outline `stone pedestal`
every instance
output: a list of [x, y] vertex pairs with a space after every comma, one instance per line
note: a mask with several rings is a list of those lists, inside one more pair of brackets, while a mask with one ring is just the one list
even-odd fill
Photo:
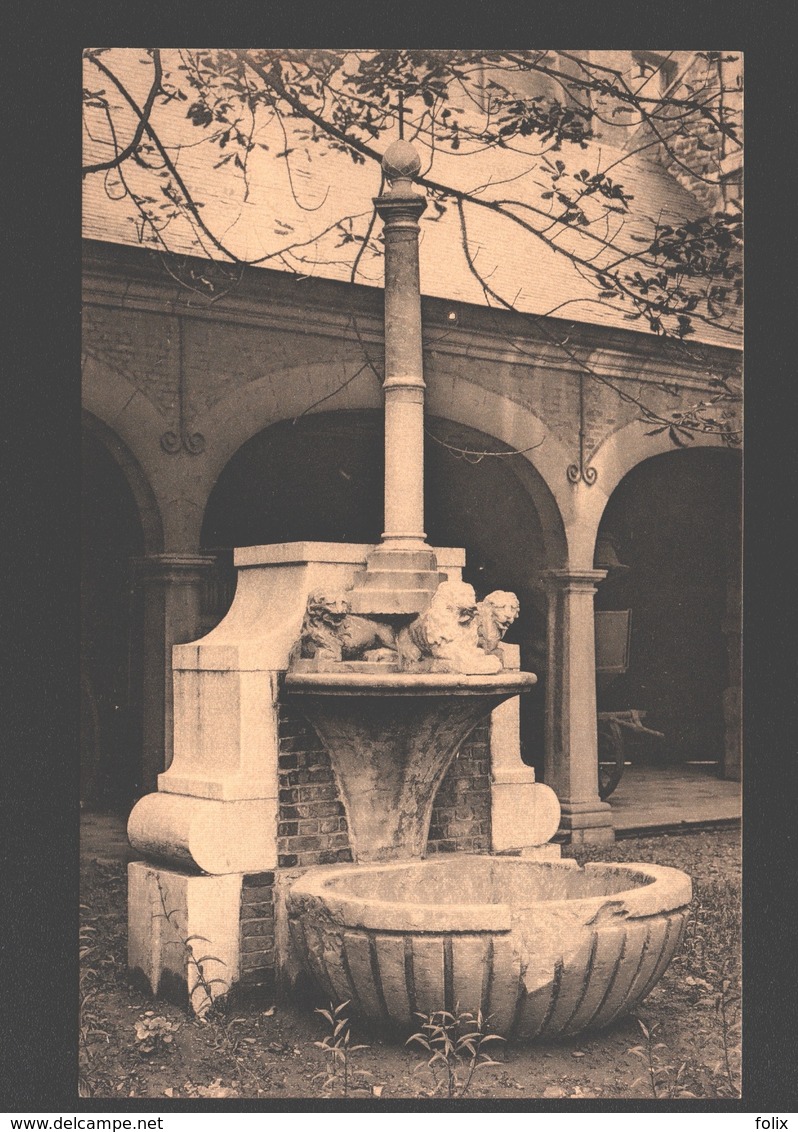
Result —
[[[549, 786], [535, 781], [534, 769], [521, 761], [519, 697], [514, 697], [493, 710], [490, 721], [491, 794], [491, 850], [498, 853], [519, 850], [528, 855], [537, 847], [546, 847], [545, 857], [553, 858], [560, 856], [560, 846], [548, 845], [559, 827], [560, 807], [556, 794]], [[520, 646], [501, 643], [500, 647], [505, 669], [520, 670]]]
[[554, 790], [561, 804], [560, 832], [571, 842], [612, 842], [614, 838], [610, 805], [598, 799], [597, 717], [595, 665], [595, 637], [593, 600], [597, 585], [607, 574], [602, 570], [555, 570], [544, 574], [548, 597], [548, 652], [546, 698], [546, 743], [544, 759], [546, 781]]
[[158, 554], [135, 561], [136, 584], [143, 590], [143, 666], [144, 682], [142, 692], [142, 789], [155, 789], [157, 775], [170, 765], [173, 752], [172, 646], [196, 638], [201, 629], [201, 596], [205, 577], [216, 566], [216, 558], [210, 554]]
[[[234, 559], [238, 574], [235, 598], [226, 618], [204, 638], [172, 649], [174, 754], [170, 767], [158, 775], [158, 790], [139, 800], [128, 820], [128, 835], [132, 846], [150, 860], [132, 866], [129, 933], [131, 966], [142, 973], [153, 992], [183, 1002], [193, 993], [191, 958], [166, 929], [160, 894], [165, 892], [168, 913], [175, 909], [185, 936], [204, 936], [208, 953], [223, 961], [218, 993], [227, 993], [239, 978], [238, 908], [243, 877], [272, 871], [277, 864], [278, 806], [278, 701], [291, 650], [299, 636], [308, 595], [315, 590], [345, 591], [373, 548], [362, 544], [295, 543], [237, 549]], [[167, 605], [167, 595], [182, 594], [192, 616], [197, 612], [202, 560], [177, 569], [177, 578], [192, 577], [193, 586], [171, 590], [165, 585], [153, 587]], [[435, 552], [441, 571], [453, 580], [460, 580], [465, 553], [441, 548]], [[166, 582], [170, 575], [165, 562], [155, 577]]]

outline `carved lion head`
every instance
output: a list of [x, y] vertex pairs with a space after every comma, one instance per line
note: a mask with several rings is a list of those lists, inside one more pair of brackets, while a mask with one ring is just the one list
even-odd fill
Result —
[[332, 628], [338, 627], [350, 612], [350, 606], [348, 600], [340, 594], [330, 594], [326, 592], [316, 592], [308, 595], [307, 606], [307, 618], [313, 622], [324, 624]]
[[497, 590], [487, 595], [481, 605], [492, 618], [498, 629], [503, 633], [517, 618], [520, 612], [520, 602], [513, 592]]

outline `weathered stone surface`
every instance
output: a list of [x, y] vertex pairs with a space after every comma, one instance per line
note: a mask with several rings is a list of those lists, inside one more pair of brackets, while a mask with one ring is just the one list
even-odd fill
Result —
[[520, 611], [520, 604], [516, 595], [509, 591], [496, 590], [488, 594], [482, 602], [478, 603], [478, 642], [480, 647], [489, 654], [498, 654], [503, 659], [498, 651], [498, 647], [511, 624], [518, 618]]
[[662, 975], [678, 947], [692, 894], [690, 878], [676, 869], [652, 865], [589, 864], [580, 869], [573, 861], [536, 861], [523, 858], [459, 856], [455, 858], [311, 870], [292, 884], [285, 901], [295, 940], [301, 941], [305, 965], [324, 987], [332, 982], [345, 997], [354, 997], [363, 1016], [407, 1029], [418, 1024], [413, 1011], [482, 1009], [497, 1032], [524, 1040], [603, 1027], [638, 1003]]
[[391, 662], [398, 663], [395, 635], [390, 624], [352, 614], [347, 594], [325, 591], [315, 591], [309, 595], [299, 640], [291, 661], [314, 659], [333, 662], [366, 660], [378, 663]]
[[[209, 1008], [212, 999], [229, 994], [240, 978], [241, 960], [239, 949], [239, 908], [241, 892], [241, 875], [196, 876], [138, 861], [128, 865], [128, 964], [133, 976], [156, 996], [167, 998], [200, 1014]], [[204, 983], [197, 969], [201, 963]]]
[[444, 775], [465, 738], [500, 702], [530, 688], [536, 680], [532, 674], [510, 672], [482, 675], [392, 673], [374, 674], [293, 672], [285, 677], [285, 692], [307, 716], [328, 751], [346, 813], [351, 847], [357, 861], [419, 856], [425, 849], [433, 802]]
[[430, 657], [433, 663], [431, 671], [470, 674], [495, 673], [503, 668], [501, 656], [497, 652], [488, 654], [479, 644], [478, 608], [473, 587], [466, 583], [447, 581], [439, 585], [427, 610], [398, 634], [397, 642], [403, 669], [409, 669]]
[[544, 783], [523, 781], [524, 768], [519, 768], [519, 781], [506, 780], [492, 783], [492, 844], [495, 852], [546, 845], [556, 833], [560, 822], [560, 804], [554, 791]]

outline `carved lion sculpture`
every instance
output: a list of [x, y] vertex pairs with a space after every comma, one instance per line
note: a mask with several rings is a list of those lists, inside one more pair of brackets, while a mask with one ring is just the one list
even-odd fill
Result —
[[463, 582], [448, 581], [440, 584], [433, 597], [428, 609], [399, 633], [397, 640], [403, 668], [413, 666], [430, 657], [432, 671], [468, 674], [494, 673], [501, 669], [502, 664], [498, 656], [490, 656], [478, 646], [477, 604], [473, 587]]
[[397, 656], [393, 629], [388, 625], [351, 614], [348, 600], [342, 594], [329, 594], [325, 592], [315, 592], [308, 596], [307, 605], [300, 636], [298, 656], [304, 659], [314, 658], [334, 661], [363, 659], [381, 661], [395, 660]]
[[478, 604], [478, 627], [479, 645], [486, 653], [498, 655], [498, 646], [510, 626], [518, 617], [520, 610], [520, 602], [513, 592], [497, 590], [487, 595], [483, 601]]

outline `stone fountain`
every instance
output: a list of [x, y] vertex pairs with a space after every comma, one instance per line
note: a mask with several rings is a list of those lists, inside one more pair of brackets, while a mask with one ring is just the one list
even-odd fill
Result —
[[[480, 600], [462, 579], [463, 551], [429, 546], [423, 529], [423, 391], [417, 221], [426, 203], [412, 185], [420, 160], [412, 146], [400, 140], [387, 149], [383, 165], [389, 188], [376, 202], [385, 234], [385, 530], [378, 546], [309, 543], [243, 548], [235, 552], [239, 583], [230, 613], [205, 639], [174, 648], [175, 751], [173, 763], [159, 778], [158, 791], [140, 800], [129, 819], [129, 839], [145, 858], [129, 865], [129, 965], [151, 992], [185, 1001], [200, 1013], [219, 995], [273, 989], [275, 972], [289, 985], [302, 969], [329, 997], [350, 1000], [361, 1015], [403, 1027], [414, 1025], [414, 1012], [460, 1007], [494, 1015], [493, 1027], [523, 1039], [605, 1025], [649, 991], [677, 949], [691, 895], [689, 879], [675, 870], [646, 866], [593, 865], [581, 870], [550, 843], [561, 818], [557, 797], [519, 760], [517, 704], [537, 678], [519, 670], [518, 649], [502, 640], [519, 611], [516, 595], [499, 590]], [[430, 827], [437, 801], [456, 768], [470, 739], [488, 719], [490, 831], [447, 846], [483, 852], [429, 856]], [[473, 783], [487, 777], [475, 758]]]

